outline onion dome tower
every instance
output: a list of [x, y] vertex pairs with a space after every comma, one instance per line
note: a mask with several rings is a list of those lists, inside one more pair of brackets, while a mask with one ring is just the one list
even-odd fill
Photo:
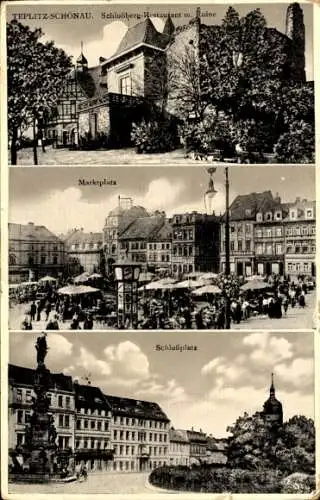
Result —
[[281, 402], [276, 399], [275, 394], [274, 378], [274, 374], [272, 372], [271, 377], [270, 395], [266, 402], [264, 403], [263, 408], [263, 414], [266, 421], [271, 424], [277, 426], [281, 426], [283, 423], [283, 410]]

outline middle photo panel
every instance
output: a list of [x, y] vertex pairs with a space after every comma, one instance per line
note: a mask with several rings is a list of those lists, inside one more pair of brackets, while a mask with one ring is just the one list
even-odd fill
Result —
[[43, 168], [39, 169], [21, 168], [12, 170], [10, 176], [9, 222], [9, 321], [11, 330], [32, 330], [179, 329], [286, 329], [314, 328], [316, 293], [316, 215], [314, 166], [211, 166], [205, 163], [203, 167], [169, 167]]

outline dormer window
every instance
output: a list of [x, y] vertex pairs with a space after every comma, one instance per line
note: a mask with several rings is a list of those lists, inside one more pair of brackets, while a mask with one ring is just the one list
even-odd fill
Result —
[[297, 212], [295, 210], [291, 210], [293, 211], [290, 211], [290, 219], [296, 219], [297, 217]]
[[265, 216], [265, 220], [267, 221], [271, 221], [272, 219], [272, 214], [271, 212], [267, 212]]
[[248, 208], [246, 209], [245, 210], [245, 214], [247, 217], [251, 216], [252, 212], [252, 210]]
[[280, 211], [276, 211], [275, 214], [275, 219], [280, 220], [282, 217], [282, 212]]
[[258, 222], [262, 222], [263, 220], [263, 214], [261, 213], [257, 213], [256, 218], [256, 219]]
[[312, 218], [313, 216], [313, 210], [311, 209], [307, 209], [306, 212], [306, 218]]

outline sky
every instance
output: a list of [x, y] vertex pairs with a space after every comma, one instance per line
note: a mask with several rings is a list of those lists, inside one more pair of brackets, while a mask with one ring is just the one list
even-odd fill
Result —
[[[185, 4], [152, 4], [140, 4], [140, 6], [127, 4], [109, 5], [70, 5], [66, 3], [59, 6], [27, 5], [7, 5], [7, 18], [9, 22], [15, 14], [57, 14], [88, 13], [89, 19], [63, 19], [19, 20], [33, 28], [41, 28], [44, 34], [42, 41], [52, 40], [69, 55], [73, 56], [73, 63], [80, 54], [81, 41], [84, 45], [84, 53], [91, 67], [97, 65], [100, 57], [108, 58], [115, 52], [122, 38], [129, 27], [144, 19], [148, 12], [158, 31], [163, 31], [165, 16], [169, 13], [171, 14], [175, 25], [188, 24], [189, 20], [195, 16], [196, 4], [189, 6]], [[286, 11], [288, 4], [284, 3], [238, 4], [234, 2], [230, 4], [236, 7], [241, 17], [259, 6], [267, 21], [267, 26], [277, 28], [280, 32], [285, 32]], [[301, 4], [303, 10], [306, 29], [306, 71], [308, 80], [313, 80], [313, 7], [310, 2]], [[201, 18], [204, 24], [220, 24], [229, 4], [199, 4], [202, 13]]]
[[[251, 414], [262, 409], [263, 404], [269, 396], [271, 372], [274, 372], [276, 396], [283, 404], [284, 421], [297, 414], [314, 419], [314, 386], [313, 333], [236, 332], [228, 333], [160, 332], [141, 333], [109, 332], [89, 332], [48, 333], [49, 350], [45, 365], [53, 372], [63, 372], [85, 384], [84, 378], [88, 377], [93, 385], [100, 387], [106, 394], [157, 402], [165, 412], [175, 428], [194, 428], [221, 438], [227, 435], [226, 428], [245, 412]], [[34, 346], [37, 337], [36, 333], [11, 333], [9, 340], [10, 350], [9, 363], [32, 368], [36, 366], [36, 352]], [[197, 350], [177, 352], [156, 350], [156, 345], [196, 345]]]
[[[209, 175], [204, 167], [134, 167], [94, 167], [42, 168], [22, 167], [10, 169], [9, 190], [9, 222], [24, 224], [32, 221], [37, 225], [43, 225], [56, 234], [66, 233], [70, 229], [82, 227], [85, 231], [97, 232], [102, 231], [107, 213], [118, 205], [118, 195], [132, 197], [134, 204], [144, 206], [149, 212], [157, 210], [165, 211], [168, 217], [174, 214], [194, 211], [205, 212], [204, 194], [208, 187]], [[246, 166], [229, 167], [230, 193], [230, 204], [237, 194], [248, 194], [255, 191], [260, 192], [270, 189], [274, 195], [279, 194], [283, 202], [295, 201], [297, 196], [311, 200], [315, 200], [315, 168], [311, 166]], [[224, 167], [218, 167], [214, 177], [215, 188], [217, 192], [211, 207], [217, 215], [225, 211]], [[104, 179], [114, 181], [117, 185], [91, 186], [79, 185], [79, 179], [103, 181]]]

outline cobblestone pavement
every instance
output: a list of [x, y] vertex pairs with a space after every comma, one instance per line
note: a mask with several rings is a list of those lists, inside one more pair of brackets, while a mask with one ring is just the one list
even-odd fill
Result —
[[83, 482], [75, 482], [63, 484], [40, 484], [36, 485], [32, 484], [9, 484], [9, 493], [13, 494], [30, 493], [44, 494], [48, 493], [67, 494], [73, 493], [78, 494], [102, 493], [109, 494], [138, 494], [142, 493], [153, 494], [161, 494], [162, 492], [146, 485], [148, 476], [148, 473], [89, 473], [87, 481]]
[[[270, 319], [267, 315], [262, 316], [252, 317], [245, 321], [241, 321], [240, 324], [231, 323], [231, 329], [291, 329], [310, 329], [315, 328], [316, 323], [315, 318], [316, 292], [314, 291], [306, 295], [306, 307], [301, 309], [298, 305], [294, 308], [289, 307], [287, 315], [279, 319]], [[22, 322], [25, 316], [26, 312], [30, 307], [27, 303], [22, 304], [18, 304], [9, 309], [9, 326], [10, 330], [20, 330]], [[33, 321], [33, 330], [46, 330], [45, 312], [42, 312], [42, 318], [40, 322]], [[105, 323], [95, 322], [92, 330], [105, 330], [112, 329], [112, 327], [107, 327]], [[69, 330], [71, 321], [67, 321], [63, 323], [59, 321], [60, 330]]]
[[[187, 164], [202, 163], [184, 157], [184, 149], [179, 149], [168, 153], [146, 154], [137, 154], [133, 148], [129, 148], [114, 150], [78, 151], [66, 149], [55, 149], [47, 146], [45, 154], [38, 147], [38, 165], [45, 165], [106, 165], [119, 164], [123, 165], [138, 164]], [[32, 149], [28, 148], [18, 151], [18, 166], [29, 165], [33, 165], [33, 156]]]
[[316, 293], [314, 291], [306, 295], [306, 307], [301, 309], [298, 305], [294, 308], [289, 307], [287, 314], [278, 319], [265, 316], [251, 317], [246, 321], [242, 321], [239, 325], [232, 323], [231, 328], [234, 329], [271, 329], [269, 330], [278, 329], [311, 329], [316, 327]]

